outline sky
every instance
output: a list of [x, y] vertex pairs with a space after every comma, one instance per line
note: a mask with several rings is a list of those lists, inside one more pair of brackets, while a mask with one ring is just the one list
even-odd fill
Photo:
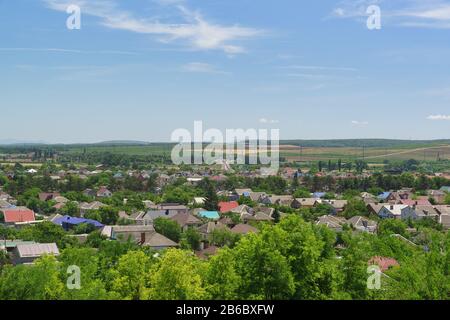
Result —
[[[353, 138], [426, 139], [450, 138], [450, 0], [442, 0], [308, 0], [73, 0], [0, 0], [0, 140], [43, 141], [50, 143], [85, 143], [112, 140], [169, 141], [173, 131], [181, 127], [193, 131], [194, 121], [203, 121], [204, 128], [230, 129], [279, 128], [281, 139], [340, 139]], [[377, 5], [381, 14], [381, 29], [369, 29], [367, 7]], [[69, 29], [66, 23], [75, 21], [66, 10], [71, 4], [80, 7], [81, 29]]]

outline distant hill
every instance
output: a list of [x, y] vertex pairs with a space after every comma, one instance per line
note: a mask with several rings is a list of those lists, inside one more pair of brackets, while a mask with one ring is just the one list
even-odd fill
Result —
[[293, 145], [305, 147], [356, 147], [379, 148], [406, 147], [438, 145], [450, 144], [450, 139], [440, 140], [407, 140], [373, 139], [337, 139], [335, 140], [284, 140], [280, 141], [280, 145]]

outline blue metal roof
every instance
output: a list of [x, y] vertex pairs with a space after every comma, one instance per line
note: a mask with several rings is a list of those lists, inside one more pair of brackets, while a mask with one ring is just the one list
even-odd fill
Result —
[[94, 225], [94, 226], [98, 228], [102, 228], [104, 225], [99, 222], [95, 220], [82, 218], [72, 217], [66, 215], [60, 218], [55, 219], [53, 222], [54, 223], [62, 226], [63, 224], [68, 225], [77, 225], [85, 223]]

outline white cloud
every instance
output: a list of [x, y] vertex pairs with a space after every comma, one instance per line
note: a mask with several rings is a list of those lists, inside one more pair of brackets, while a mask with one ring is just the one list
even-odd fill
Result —
[[354, 120], [350, 122], [353, 123], [351, 124], [358, 126], [365, 126], [369, 125], [369, 122], [367, 121], [360, 121]]
[[182, 67], [182, 70], [186, 72], [199, 73], [221, 74], [229, 74], [229, 73], [218, 69], [214, 66], [210, 64], [206, 63], [197, 62], [193, 62], [187, 64]]
[[279, 123], [279, 120], [269, 119], [265, 118], [261, 118], [260, 120], [259, 118], [259, 122], [263, 124], [275, 124]]
[[450, 121], [450, 115], [431, 115], [427, 117], [428, 120], [439, 121]]
[[188, 44], [192, 48], [200, 50], [221, 50], [228, 54], [236, 54], [245, 52], [245, 48], [234, 43], [236, 41], [253, 38], [262, 34], [262, 30], [252, 28], [242, 27], [238, 25], [224, 26], [207, 21], [200, 12], [190, 10], [178, 1], [163, 0], [155, 2], [173, 7], [177, 16], [179, 21], [175, 22], [161, 22], [157, 17], [141, 18], [132, 13], [119, 8], [116, 1], [112, 0], [43, 0], [50, 9], [61, 11], [65, 11], [69, 4], [79, 5], [82, 13], [100, 18], [102, 25], [112, 29], [124, 30], [137, 33], [160, 36], [159, 41], [168, 43], [176, 41], [182, 41]]

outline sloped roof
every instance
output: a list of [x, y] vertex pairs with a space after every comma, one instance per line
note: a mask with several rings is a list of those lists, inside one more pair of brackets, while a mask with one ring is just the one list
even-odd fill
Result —
[[17, 249], [18, 253], [21, 258], [28, 257], [38, 257], [44, 254], [50, 254], [59, 255], [59, 251], [57, 245], [54, 243], [50, 243], [46, 244], [19, 244], [17, 245]]
[[35, 215], [33, 211], [29, 209], [19, 208], [15, 208], [17, 209], [6, 209], [2, 210], [4, 217], [5, 223], [27, 222], [35, 221]]
[[239, 234], [258, 233], [259, 231], [258, 229], [254, 227], [247, 224], [239, 224], [237, 225], [231, 229], [231, 232], [238, 234]]
[[395, 259], [386, 257], [375, 256], [370, 259], [368, 263], [370, 265], [374, 264], [379, 266], [382, 272], [386, 271], [390, 268], [395, 266], [399, 266], [399, 264]]
[[143, 245], [145, 246], [154, 247], [175, 247], [179, 246], [177, 243], [160, 234], [156, 232], [154, 232], [148, 237]]
[[240, 204], [236, 201], [232, 201], [228, 202], [219, 202], [218, 205], [219, 208], [221, 213], [224, 213], [229, 212], [234, 209], [238, 207], [239, 205]]
[[192, 215], [188, 213], [179, 213], [174, 216], [170, 218], [175, 221], [182, 227], [183, 227], [187, 225], [191, 225], [200, 224], [201, 222], [199, 219]]

